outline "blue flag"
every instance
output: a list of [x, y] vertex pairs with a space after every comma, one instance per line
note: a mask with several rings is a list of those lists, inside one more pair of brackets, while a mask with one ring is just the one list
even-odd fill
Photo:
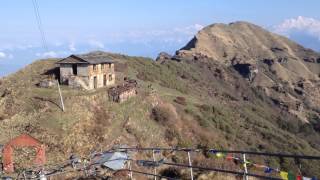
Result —
[[264, 172], [266, 173], [270, 173], [274, 170], [272, 168], [268, 167], [266, 167]]

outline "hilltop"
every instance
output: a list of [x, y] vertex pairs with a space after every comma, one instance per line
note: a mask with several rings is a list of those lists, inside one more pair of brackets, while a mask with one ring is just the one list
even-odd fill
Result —
[[306, 48], [286, 38], [270, 32], [256, 25], [245, 22], [237, 22], [229, 24], [214, 24], [204, 28], [184, 47], [177, 52], [175, 58], [200, 59], [198, 60], [209, 59], [233, 68], [239, 72], [245, 78], [247, 78], [252, 86], [263, 89], [269, 97], [270, 97], [283, 109], [297, 116], [304, 121], [308, 121], [310, 113], [319, 114], [320, 104], [320, 53], [314, 51]]
[[[85, 55], [107, 58], [115, 60], [116, 80], [117, 84], [122, 84], [124, 76], [138, 81], [138, 96], [120, 104], [108, 101], [107, 89], [103, 88], [96, 91], [85, 91], [61, 87], [67, 112], [61, 112], [57, 88], [41, 88], [36, 85], [43, 79], [47, 79], [56, 66], [57, 59], [38, 60], [19, 71], [2, 79], [0, 89], [0, 144], [4, 144], [9, 139], [22, 133], [30, 134], [48, 145], [47, 153], [49, 162], [61, 161], [73, 154], [85, 155], [97, 149], [107, 149], [117, 144], [126, 144], [132, 146], [145, 146], [214, 147], [228, 149], [320, 155], [319, 102], [319, 69], [318, 53], [304, 48], [285, 38], [268, 32], [257, 26], [242, 22], [228, 25], [218, 24], [206, 27], [186, 46], [177, 52], [175, 56], [154, 61], [148, 58], [122, 55], [103, 52], [93, 52]], [[295, 160], [283, 160], [275, 159], [270, 162], [275, 167], [280, 166], [297, 171], [297, 166]], [[308, 174], [317, 175], [320, 164], [310, 164], [302, 161], [303, 171]], [[301, 103], [303, 108], [293, 108], [288, 100]], [[185, 161], [177, 155], [176, 162]], [[194, 164], [203, 163], [199, 158]]]

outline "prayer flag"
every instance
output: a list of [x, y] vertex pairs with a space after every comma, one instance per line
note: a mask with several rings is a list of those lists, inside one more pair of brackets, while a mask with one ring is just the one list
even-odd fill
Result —
[[266, 173], [270, 173], [274, 170], [272, 168], [268, 167], [266, 167], [264, 172]]
[[217, 151], [213, 149], [210, 149], [209, 152], [215, 154], [217, 153]]
[[293, 173], [289, 172], [288, 175], [288, 180], [296, 180], [296, 177]]
[[220, 153], [216, 153], [216, 157], [220, 158], [225, 156], [223, 155], [225, 154], [218, 152]]
[[283, 180], [289, 180], [288, 177], [288, 172], [280, 171], [280, 175]]
[[307, 177], [303, 177], [303, 180], [312, 180], [312, 179]]
[[226, 159], [229, 161], [233, 160], [233, 156], [231, 154], [227, 154]]

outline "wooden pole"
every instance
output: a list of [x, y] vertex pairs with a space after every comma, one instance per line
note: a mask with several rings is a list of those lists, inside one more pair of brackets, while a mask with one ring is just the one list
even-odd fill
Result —
[[[155, 150], [152, 150], [153, 156], [153, 161], [155, 162], [156, 161], [155, 154]], [[154, 174], [157, 175], [157, 169], [155, 165], [154, 170]], [[157, 180], [157, 176], [154, 176], [154, 180]]]
[[59, 81], [57, 80], [58, 89], [61, 103], [62, 109], [64, 112], [65, 110], [62, 94], [60, 88]]
[[244, 179], [247, 180], [248, 180], [248, 175], [247, 177], [248, 171], [247, 167], [246, 154], [243, 154], [244, 166], [245, 173], [244, 174]]
[[129, 175], [130, 180], [134, 179], [133, 178], [132, 168], [131, 161], [128, 162], [130, 172]]
[[188, 159], [190, 168], [190, 172], [191, 180], [193, 180], [193, 174], [192, 163], [190, 153], [190, 151], [186, 152], [188, 153]]

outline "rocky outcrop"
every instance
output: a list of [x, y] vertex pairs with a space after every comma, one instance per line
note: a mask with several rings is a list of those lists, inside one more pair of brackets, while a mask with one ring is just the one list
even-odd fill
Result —
[[273, 99], [276, 105], [289, 112], [304, 112], [305, 115], [298, 114], [302, 119], [306, 119], [307, 114], [315, 109], [320, 109], [320, 93], [316, 94], [320, 89], [319, 85], [320, 79], [320, 53], [314, 51], [303, 47], [285, 37], [270, 32], [256, 25], [245, 22], [236, 22], [228, 24], [214, 24], [204, 28], [196, 34], [194, 38], [182, 48], [176, 52], [175, 57], [179, 59], [207, 62], [214, 61], [226, 66], [230, 67], [237, 71], [242, 77], [247, 79], [253, 87], [258, 87], [264, 89], [267, 94]]
[[171, 60], [172, 58], [173, 57], [169, 54], [165, 52], [161, 52], [161, 54], [160, 52], [156, 59], [156, 61], [162, 61]]

